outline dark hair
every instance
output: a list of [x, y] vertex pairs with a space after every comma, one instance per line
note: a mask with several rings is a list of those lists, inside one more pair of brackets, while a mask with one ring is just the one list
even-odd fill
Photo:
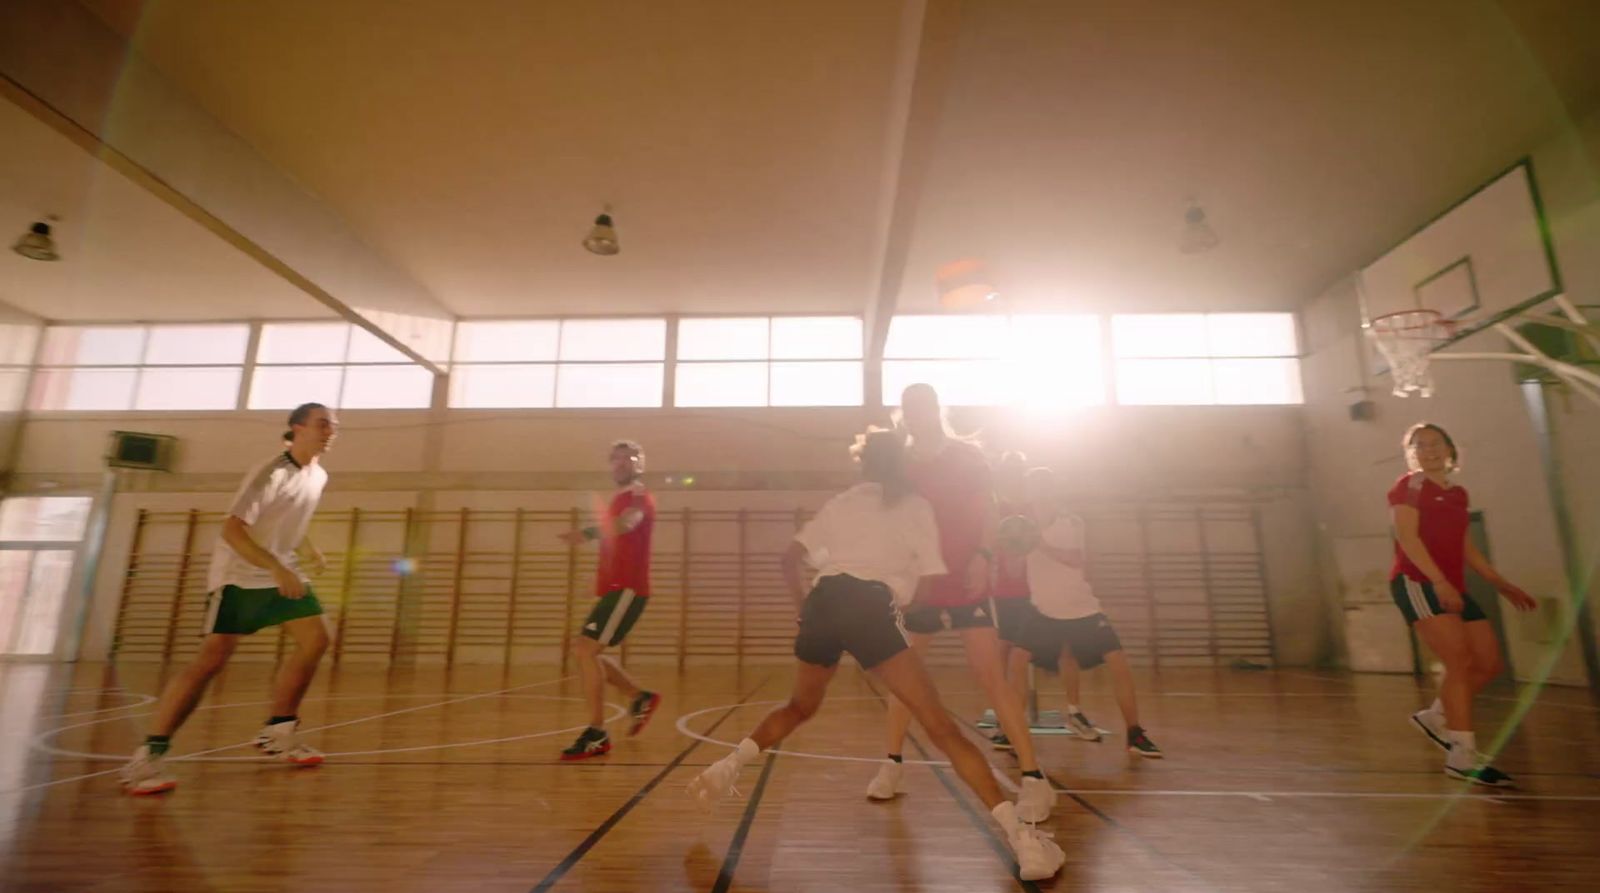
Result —
[[869, 428], [867, 432], [858, 436], [851, 450], [853, 456], [860, 463], [863, 480], [881, 485], [883, 496], [883, 502], [886, 507], [894, 506], [913, 491], [912, 485], [906, 474], [905, 464], [906, 444], [903, 432], [896, 429]]
[[[933, 386], [924, 382], [917, 382], [906, 386], [902, 391], [901, 404], [892, 411], [891, 419], [895, 427], [903, 430], [905, 426], [904, 419], [904, 406], [907, 395], [915, 393], [926, 394], [932, 399], [937, 409], [941, 429], [947, 439], [982, 448], [981, 431], [976, 431], [966, 434], [958, 434], [950, 425], [948, 410]], [[914, 442], [915, 438], [906, 433], [909, 442]]]
[[326, 410], [327, 408], [323, 403], [309, 402], [297, 406], [290, 414], [288, 418], [289, 429], [284, 432], [282, 439], [286, 442], [293, 442], [293, 426], [305, 424], [314, 410], [321, 409]]
[[1420, 422], [1407, 429], [1403, 438], [1403, 447], [1406, 452], [1408, 465], [1417, 470], [1412, 454], [1415, 436], [1423, 430], [1431, 430], [1437, 433], [1444, 441], [1450, 452], [1450, 469], [1454, 471], [1460, 469], [1460, 451], [1447, 431], [1437, 424], [1430, 422]]

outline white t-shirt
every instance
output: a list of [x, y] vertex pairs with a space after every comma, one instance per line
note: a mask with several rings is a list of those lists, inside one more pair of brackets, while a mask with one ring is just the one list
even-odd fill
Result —
[[842, 574], [886, 584], [901, 607], [911, 603], [919, 577], [946, 573], [946, 568], [941, 556], [939, 535], [931, 505], [921, 496], [908, 494], [892, 506], [884, 506], [881, 484], [863, 482], [831, 498], [795, 537], [807, 550], [818, 577]]
[[[1027, 576], [1031, 601], [1043, 615], [1057, 619], [1077, 619], [1102, 612], [1101, 604], [1094, 594], [1083, 568], [1070, 566], [1053, 558], [1039, 548], [1027, 554]], [[1082, 550], [1085, 542], [1082, 519], [1064, 512], [1042, 527], [1040, 537], [1042, 543], [1064, 550]]]
[[[306, 575], [300, 571], [295, 549], [304, 537], [328, 478], [326, 471], [316, 462], [302, 468], [287, 452], [283, 452], [261, 463], [249, 472], [227, 512], [250, 525], [249, 536], [305, 581]], [[239, 556], [220, 536], [214, 548], [208, 575], [208, 591], [215, 591], [226, 585], [248, 588], [269, 588], [277, 585], [270, 571], [251, 564]]]

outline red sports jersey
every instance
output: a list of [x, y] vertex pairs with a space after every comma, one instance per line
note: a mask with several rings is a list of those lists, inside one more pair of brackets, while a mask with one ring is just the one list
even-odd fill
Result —
[[938, 454], [930, 457], [913, 457], [908, 466], [908, 475], [918, 491], [932, 506], [940, 536], [942, 558], [950, 573], [932, 579], [924, 604], [939, 606], [952, 606], [970, 604], [988, 598], [987, 591], [971, 595], [966, 592], [966, 570], [982, 542], [987, 515], [992, 501], [990, 470], [986, 459], [975, 446], [951, 439]]
[[[617, 492], [608, 505], [600, 524], [601, 533], [596, 584], [596, 596], [627, 588], [642, 598], [650, 594], [649, 569], [651, 542], [655, 512], [653, 496], [647, 492], [642, 483], [635, 482]], [[614, 533], [617, 520], [632, 507], [642, 511], [643, 517], [631, 531], [619, 535]]]
[[[1009, 554], [998, 550], [995, 557], [997, 564], [993, 597], [997, 599], [1019, 598], [1026, 599], [1031, 595], [1027, 579], [1025, 556]], [[999, 502], [996, 507], [997, 517], [1002, 519], [1012, 515], [1024, 515], [1029, 513], [1026, 506], [1014, 503]]]
[[[1470, 523], [1468, 494], [1465, 488], [1457, 485], [1442, 487], [1426, 477], [1421, 471], [1402, 475], [1388, 493], [1388, 505], [1408, 505], [1417, 509], [1419, 514], [1419, 536], [1429, 555], [1448, 581], [1459, 591], [1465, 591], [1465, 540]], [[1402, 575], [1421, 583], [1430, 580], [1409, 558], [1396, 540], [1391, 578]]]

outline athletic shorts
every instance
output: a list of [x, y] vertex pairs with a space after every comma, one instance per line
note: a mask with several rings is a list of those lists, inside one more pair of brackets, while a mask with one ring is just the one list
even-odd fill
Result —
[[1014, 597], [992, 599], [1000, 639], [1015, 645], [1025, 645], [1027, 630], [1037, 623], [1037, 619], [1041, 616], [1028, 597]]
[[883, 583], [840, 574], [821, 578], [806, 598], [801, 610], [799, 631], [794, 642], [794, 654], [801, 662], [824, 667], [836, 666], [844, 652], [849, 652], [864, 669], [870, 669], [907, 649], [908, 645], [901, 627], [900, 615], [889, 588]]
[[1032, 655], [1034, 666], [1053, 672], [1057, 671], [1060, 657], [1064, 651], [1069, 651], [1080, 669], [1091, 669], [1102, 664], [1107, 654], [1124, 649], [1121, 641], [1107, 617], [1102, 612], [1081, 618], [1059, 619], [1040, 615], [1026, 635], [1026, 647]]
[[907, 631], [922, 634], [933, 634], [947, 629], [954, 630], [996, 626], [995, 607], [991, 598], [970, 604], [957, 606], [925, 606], [906, 611], [904, 615], [904, 626]]
[[621, 643], [630, 631], [644, 610], [648, 597], [638, 596], [632, 589], [612, 590], [599, 597], [581, 629], [581, 635], [595, 640], [606, 646], [615, 646]]
[[292, 599], [281, 595], [277, 588], [241, 588], [230, 584], [208, 595], [207, 610], [202, 635], [214, 634], [246, 635], [296, 619], [323, 615], [323, 607], [308, 584], [302, 598]]
[[[1449, 613], [1439, 604], [1432, 581], [1416, 581], [1402, 574], [1391, 578], [1390, 585], [1392, 598], [1409, 624], [1414, 624], [1420, 619]], [[1464, 622], [1487, 620], [1487, 616], [1476, 602], [1463, 591], [1463, 608], [1459, 615]]]

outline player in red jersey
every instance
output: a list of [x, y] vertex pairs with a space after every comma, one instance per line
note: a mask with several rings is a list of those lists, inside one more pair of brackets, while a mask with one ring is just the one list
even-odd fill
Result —
[[[1057, 794], [1038, 768], [1022, 698], [1008, 685], [991, 590], [995, 518], [992, 482], [987, 460], [976, 446], [948, 432], [936, 391], [921, 383], [908, 386], [902, 394], [901, 421], [912, 442], [907, 474], [920, 495], [932, 504], [947, 574], [929, 578], [903, 616], [910, 643], [925, 663], [933, 635], [948, 628], [959, 633], [973, 674], [994, 709], [1002, 732], [1014, 748], [1022, 773], [1016, 811], [1023, 821], [1038, 822], [1050, 817]], [[903, 768], [900, 754], [912, 714], [891, 698], [886, 742], [888, 759], [868, 786], [868, 799], [887, 800], [896, 796]]]
[[1489, 764], [1488, 757], [1477, 752], [1471, 714], [1472, 698], [1503, 670], [1498, 639], [1484, 612], [1466, 592], [1465, 568], [1469, 566], [1519, 610], [1530, 611], [1537, 606], [1533, 598], [1500, 575], [1470, 540], [1469, 497], [1464, 487], [1450, 483], [1449, 475], [1459, 468], [1459, 452], [1449, 435], [1438, 425], [1422, 422], [1407, 430], [1403, 442], [1411, 470], [1397, 481], [1388, 493], [1395, 533], [1395, 557], [1391, 574], [1391, 594], [1406, 620], [1446, 667], [1438, 697], [1430, 707], [1413, 715], [1412, 722], [1447, 753], [1445, 772], [1450, 776], [1489, 786], [1511, 786], [1512, 778]]
[[629, 735], [639, 734], [659, 706], [660, 695], [641, 688], [616, 660], [602, 653], [606, 647], [619, 645], [644, 611], [650, 593], [649, 570], [651, 539], [655, 516], [655, 502], [643, 484], [644, 453], [638, 443], [624, 440], [612, 444], [609, 461], [613, 481], [619, 487], [595, 525], [561, 535], [570, 546], [597, 539], [600, 550], [595, 589], [597, 601], [574, 640], [572, 652], [576, 658], [590, 712], [589, 725], [562, 754], [563, 760], [577, 760], [602, 755], [612, 749], [609, 737], [604, 728], [604, 683], [609, 682], [630, 698], [631, 725]]
[[[1002, 549], [995, 552], [995, 576], [992, 596], [1008, 681], [1019, 699], [1026, 703], [1028, 692], [1028, 672], [1029, 654], [1022, 644], [1025, 629], [1037, 616], [1031, 605], [1025, 556]], [[1012, 451], [1002, 455], [995, 471], [996, 517], [1001, 519], [1016, 515], [1028, 515], [1029, 509], [1026, 476], [1028, 470], [1027, 459], [1023, 453]], [[997, 749], [1008, 750], [1013, 746], [1002, 731], [991, 740]]]

